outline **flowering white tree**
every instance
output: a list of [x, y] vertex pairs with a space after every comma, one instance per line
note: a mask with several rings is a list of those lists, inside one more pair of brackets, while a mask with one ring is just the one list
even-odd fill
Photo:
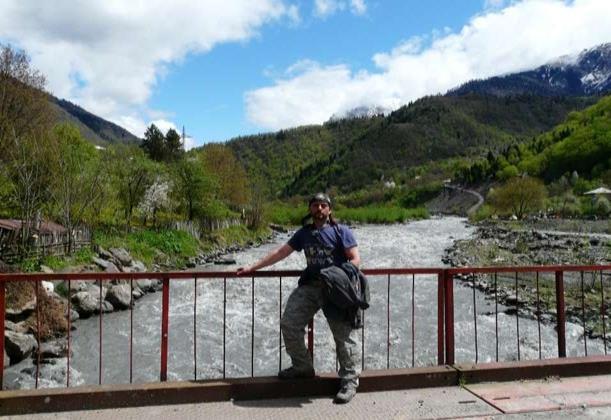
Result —
[[152, 218], [153, 226], [156, 226], [157, 220], [157, 212], [160, 210], [165, 210], [171, 208], [171, 202], [169, 195], [171, 188], [171, 183], [162, 176], [157, 176], [152, 185], [147, 189], [141, 202], [138, 207], [144, 218], [144, 225], [149, 216]]

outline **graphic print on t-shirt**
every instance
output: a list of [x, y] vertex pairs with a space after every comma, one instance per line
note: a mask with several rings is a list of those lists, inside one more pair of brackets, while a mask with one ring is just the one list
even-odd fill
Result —
[[308, 244], [304, 247], [304, 251], [308, 267], [315, 267], [324, 268], [333, 265], [334, 260], [333, 255], [333, 248], [328, 248], [324, 247], [321, 243], [312, 243]]

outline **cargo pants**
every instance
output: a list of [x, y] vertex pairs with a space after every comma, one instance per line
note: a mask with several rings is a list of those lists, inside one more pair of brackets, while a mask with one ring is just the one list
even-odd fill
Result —
[[[310, 320], [324, 304], [323, 287], [316, 285], [307, 284], [297, 287], [289, 297], [281, 321], [281, 328], [287, 353], [291, 358], [293, 367], [299, 370], [307, 370], [313, 367], [312, 361], [304, 342], [305, 328]], [[361, 353], [357, 346], [358, 335], [356, 330], [347, 322], [326, 318], [335, 341], [337, 358], [340, 368], [338, 373], [341, 380], [341, 386], [351, 384], [358, 387], [361, 363]]]

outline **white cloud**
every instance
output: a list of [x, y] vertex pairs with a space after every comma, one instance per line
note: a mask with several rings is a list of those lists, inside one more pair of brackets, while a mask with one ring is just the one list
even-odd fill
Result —
[[[611, 0], [524, 0], [513, 3], [501, 10], [489, 10], [474, 17], [458, 33], [437, 32], [403, 41], [390, 51], [375, 54], [372, 59], [377, 68], [376, 72], [352, 70], [345, 65], [326, 66], [309, 60], [302, 60], [283, 78], [275, 79], [273, 85], [247, 92], [244, 97], [249, 121], [265, 129], [279, 129], [297, 125], [322, 123], [334, 114], [339, 114], [359, 106], [380, 106], [391, 109], [428, 94], [444, 93], [449, 89], [469, 80], [533, 68], [562, 55], [579, 51], [611, 40]], [[424, 40], [431, 38], [430, 44], [424, 47]]]
[[366, 4], [364, 0], [351, 0], [350, 4], [352, 13], [359, 15], [362, 15], [366, 13], [367, 9], [367, 8]]
[[119, 0], [77, 2], [68, 0], [43, 1], [3, 0], [0, 10], [0, 38], [13, 43], [26, 50], [31, 57], [33, 65], [47, 76], [49, 90], [57, 96], [68, 99], [101, 116], [127, 127], [140, 137], [143, 133], [142, 129], [150, 118], [146, 105], [153, 89], [169, 64], [179, 62], [188, 54], [208, 51], [220, 43], [247, 40], [255, 36], [263, 25], [283, 19], [293, 22], [299, 22], [299, 12], [296, 6], [287, 4], [287, 0], [209, 0], [197, 1], [179, 0], [172, 2], [161, 0], [134, 2]]
[[364, 0], [351, 0], [347, 1], [341, 0], [314, 0], [314, 15], [318, 17], [325, 18], [338, 12], [341, 12], [349, 9], [352, 14], [359, 15], [364, 15], [367, 10], [367, 6]]
[[344, 3], [336, 0], [315, 0], [314, 5], [314, 15], [321, 17], [325, 17], [331, 15], [340, 10], [344, 7]]

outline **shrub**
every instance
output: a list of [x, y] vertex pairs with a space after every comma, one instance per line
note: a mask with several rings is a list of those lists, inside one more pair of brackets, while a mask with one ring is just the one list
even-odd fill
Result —
[[602, 217], [604, 217], [610, 214], [611, 212], [611, 204], [610, 204], [608, 199], [602, 196], [598, 196], [600, 197], [597, 197], [594, 206], [594, 212], [598, 215]]
[[512, 213], [520, 218], [533, 211], [540, 210], [543, 206], [547, 193], [542, 181], [535, 178], [525, 177], [518, 177], [510, 180], [505, 185], [490, 192], [489, 197], [491, 201], [491, 205], [500, 212], [505, 214]]

